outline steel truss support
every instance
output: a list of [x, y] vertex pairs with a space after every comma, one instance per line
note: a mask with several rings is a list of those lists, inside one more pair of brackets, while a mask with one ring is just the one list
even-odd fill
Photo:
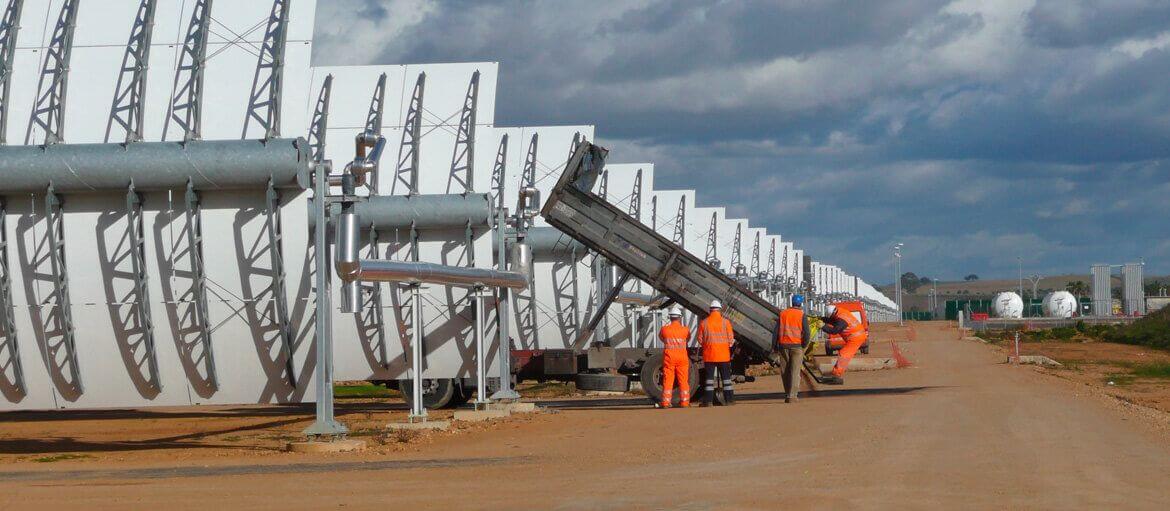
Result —
[[508, 135], [504, 134], [501, 139], [493, 166], [492, 177], [492, 203], [497, 211], [502, 211], [504, 207], [504, 188], [506, 176], [506, 167], [508, 144]]
[[270, 181], [266, 195], [266, 209], [267, 229], [272, 270], [272, 282], [271, 289], [273, 302], [274, 318], [282, 346], [288, 383], [292, 388], [297, 386], [295, 367], [295, 362], [293, 356], [294, 348], [293, 344], [294, 338], [291, 331], [287, 298], [286, 278], [283, 254], [283, 239], [281, 213], [281, 195], [278, 189]]
[[77, 8], [79, 0], [64, 0], [61, 10], [50, 40], [39, 81], [35, 105], [32, 112], [24, 143], [31, 144], [34, 128], [42, 129], [45, 135], [44, 144], [52, 144], [64, 141], [64, 111], [67, 95], [69, 67], [75, 26]]
[[630, 197], [629, 214], [637, 220], [641, 222], [642, 190], [642, 181], [643, 169], [639, 168], [636, 173], [635, 179]]
[[[387, 75], [383, 72], [376, 83], [374, 91], [372, 95], [365, 125], [365, 132], [381, 136], [382, 132], [385, 92]], [[371, 194], [375, 195], [380, 194], [379, 183], [379, 173], [380, 162], [374, 162], [375, 166], [375, 170], [368, 175], [368, 186]]]
[[149, 59], [157, 0], [142, 0], [137, 13], [125, 51], [114, 95], [104, 138], [105, 142], [110, 142], [112, 129], [115, 122], [124, 132], [124, 141], [128, 143], [143, 140], [143, 119]]
[[7, 7], [4, 11], [3, 16], [0, 20], [0, 146], [8, 143], [6, 138], [10, 98], [11, 76], [20, 25], [20, 21], [23, 8], [23, 0], [9, 0]]
[[[360, 313], [357, 318], [359, 322], [359, 328], [366, 339], [373, 337], [380, 357], [380, 365], [384, 368], [388, 368], [390, 363], [384, 327], [382, 286], [381, 282], [372, 281], [359, 283], [363, 292]], [[381, 137], [382, 133], [385, 89], [387, 77], [385, 73], [379, 76], [372, 95], [363, 132]], [[372, 224], [368, 236], [368, 258], [381, 260], [379, 232]], [[379, 195], [378, 180], [380, 162], [374, 161], [374, 169], [367, 177], [370, 196]]]
[[742, 223], [737, 223], [732, 245], [732, 252], [728, 272], [733, 274], [737, 273], [739, 268], [742, 264], [741, 255], [741, 245]]
[[78, 364], [75, 340], [75, 327], [73, 322], [66, 259], [64, 237], [64, 218], [61, 198], [50, 186], [45, 195], [45, 210], [47, 221], [47, 231], [54, 288], [52, 306], [55, 310], [49, 314], [56, 316], [59, 327], [71, 378], [71, 383], [79, 393], [84, 392]]
[[281, 132], [280, 120], [281, 116], [283, 73], [289, 11], [291, 0], [275, 0], [267, 22], [264, 39], [260, 50], [249, 103], [241, 138], [248, 138], [249, 128], [254, 121], [263, 131], [263, 138], [267, 140], [279, 137]]
[[754, 276], [758, 276], [760, 269], [760, 262], [759, 258], [760, 254], [760, 232], [757, 231], [754, 241], [750, 264], [750, 275]]
[[673, 235], [673, 241], [682, 248], [685, 248], [685, 195], [680, 200], [675, 220], [675, 223]]
[[[418, 179], [419, 167], [419, 146], [422, 135], [421, 130], [426, 73], [420, 73], [415, 84], [403, 128], [397, 167], [395, 173], [395, 179], [390, 193], [394, 194], [415, 195], [419, 193]], [[402, 192], [398, 191], [400, 183], [403, 188]]]
[[445, 192], [467, 194], [473, 190], [474, 172], [475, 134], [480, 73], [477, 69], [472, 75], [463, 104], [454, 147], [449, 178]]
[[706, 262], [713, 263], [718, 266], [718, 261], [716, 248], [717, 242], [717, 213], [713, 211], [708, 232], [707, 244], [706, 248], [705, 257]]
[[329, 109], [333, 79], [333, 74], [328, 74], [323, 82], [310, 124], [310, 130], [307, 136], [307, 140], [311, 152], [310, 156], [313, 161], [319, 163], [324, 160], [327, 135]]
[[153, 322], [150, 309], [151, 305], [149, 298], [149, 278], [146, 269], [146, 251], [144, 235], [143, 206], [143, 199], [131, 183], [127, 192], [127, 232], [130, 243], [130, 257], [134, 279], [136, 303], [132, 306], [146, 351], [147, 362], [152, 384], [161, 391], [162, 385], [157, 358]]
[[206, 59], [206, 52], [211, 16], [212, 0], [196, 0], [186, 35], [183, 42], [179, 63], [176, 69], [172, 98], [163, 132], [163, 141], [167, 140], [167, 134], [172, 124], [183, 131], [183, 141], [201, 140], [201, 128], [204, 72]]
[[651, 196], [651, 228], [657, 232], [658, 200], [658, 195]]
[[535, 187], [536, 177], [537, 155], [539, 140], [539, 133], [534, 133], [532, 137], [526, 154], [521, 177], [521, 188]]
[[[531, 347], [535, 347], [538, 328], [537, 303], [535, 296], [535, 281], [530, 281], [524, 293], [517, 293], [516, 297], [527, 301], [526, 307], [517, 307], [518, 321], [518, 335], [520, 339], [529, 341]], [[539, 141], [539, 133], [534, 133], [532, 137], [526, 154], [521, 177], [520, 189], [535, 187], [536, 179], [537, 156]]]
[[214, 358], [207, 292], [207, 280], [204, 262], [201, 205], [200, 196], [190, 183], [185, 194], [185, 214], [187, 231], [188, 253], [191, 269], [191, 288], [189, 293], [192, 297], [196, 321], [203, 350], [202, 360], [207, 381], [211, 389], [219, 389]]
[[[6, 218], [7, 204], [4, 198], [0, 196], [0, 315], [0, 326], [3, 343], [0, 348], [8, 354], [7, 360], [11, 371], [13, 386], [23, 393], [28, 392], [25, 386], [17, 333], [14, 320], [15, 308], [11, 287], [12, 277], [8, 256], [8, 244]], [[2, 366], [0, 372], [6, 372]]]

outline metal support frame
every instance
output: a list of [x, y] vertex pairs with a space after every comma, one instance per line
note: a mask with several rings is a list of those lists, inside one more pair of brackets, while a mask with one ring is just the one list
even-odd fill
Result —
[[127, 209], [127, 232], [130, 244], [129, 253], [134, 281], [136, 302], [132, 307], [146, 351], [148, 367], [151, 377], [151, 382], [157, 390], [162, 390], [162, 382], [158, 364], [154, 329], [149, 296], [149, 276], [147, 271], [143, 213], [143, 197], [136, 191], [132, 182], [127, 191], [126, 201]]
[[297, 385], [294, 358], [294, 336], [291, 330], [287, 297], [286, 278], [283, 253], [283, 238], [281, 214], [281, 193], [270, 181], [266, 194], [266, 216], [272, 279], [271, 289], [273, 302], [274, 318], [282, 346], [288, 383], [294, 389]]
[[[512, 389], [511, 360], [511, 354], [509, 308], [512, 290], [506, 287], [497, 289], [497, 320], [499, 375], [499, 383], [497, 391], [490, 396], [490, 400], [497, 401], [520, 399], [520, 395]], [[507, 271], [506, 239], [504, 235], [506, 227], [506, 218], [503, 208], [498, 208], [497, 213], [497, 229], [499, 233], [497, 249], [499, 254], [497, 266], [500, 271]]]
[[310, 438], [320, 438], [337, 439], [348, 433], [348, 428], [334, 418], [333, 372], [331, 276], [332, 272], [332, 259], [329, 255], [327, 236], [327, 213], [329, 206], [327, 199], [328, 187], [327, 180], [331, 165], [327, 161], [317, 165], [314, 174], [314, 214], [317, 218], [314, 229], [315, 327], [316, 342], [315, 351], [317, 364], [315, 370], [316, 403], [315, 408], [315, 422], [302, 432]]
[[491, 187], [492, 199], [492, 203], [498, 212], [504, 210], [504, 194], [506, 174], [506, 168], [508, 144], [508, 135], [504, 134], [501, 139], [493, 166]]
[[403, 195], [415, 195], [419, 193], [419, 165], [422, 117], [424, 101], [426, 74], [420, 73], [415, 84], [404, 123], [397, 166], [395, 172], [395, 179], [392, 185], [391, 194], [400, 194], [398, 189], [400, 184], [405, 188]]
[[[477, 69], [472, 75], [463, 104], [459, 124], [457, 129], [449, 177], [445, 193], [459, 193], [466, 194], [473, 191], [474, 171], [475, 134], [480, 73]], [[456, 184], [455, 191], [452, 186]]]
[[728, 272], [732, 274], [737, 274], [742, 263], [741, 254], [741, 245], [742, 223], [737, 223], [735, 233], [732, 244], [732, 251], [729, 265]]
[[110, 142], [112, 129], [115, 123], [124, 131], [124, 141], [128, 143], [143, 140], [143, 119], [149, 59], [157, 0], [142, 0], [131, 31], [122, 62], [104, 138], [105, 142]]
[[573, 349], [583, 349], [598, 326], [606, 316], [609, 307], [621, 292], [624, 285], [632, 275], [628, 272], [620, 271], [616, 281], [607, 294], [599, 303], [597, 309], [586, 326], [579, 334], [573, 345]]
[[284, 61], [289, 13], [291, 0], [274, 0], [272, 9], [268, 18], [263, 42], [260, 50], [247, 112], [241, 136], [244, 140], [248, 137], [249, 128], [254, 121], [263, 131], [263, 140], [280, 137], [280, 130]]
[[680, 200], [676, 216], [673, 237], [673, 242], [683, 248], [685, 248], [685, 195], [679, 199]]
[[754, 277], [759, 275], [760, 267], [759, 255], [760, 255], [760, 233], [758, 230], [755, 236], [751, 258], [749, 262], [749, 271], [751, 276]]
[[64, 0], [62, 7], [48, 46], [38, 84], [36, 100], [30, 119], [25, 138], [25, 145], [31, 144], [34, 128], [39, 128], [45, 132], [44, 144], [54, 144], [64, 141], [65, 118], [64, 113], [67, 94], [69, 68], [79, 0]]
[[705, 262], [719, 266], [716, 248], [717, 242], [717, 212], [712, 212], [711, 220], [708, 232], [708, 238], [705, 255]]
[[7, 218], [7, 203], [4, 197], [0, 197], [0, 315], [0, 326], [3, 330], [0, 333], [3, 337], [3, 349], [8, 352], [8, 363], [11, 368], [12, 384], [23, 393], [27, 392], [25, 385], [19, 347], [18, 336], [14, 321], [15, 309], [11, 287], [12, 279], [8, 256]]
[[310, 124], [310, 129], [306, 139], [310, 149], [310, 156], [313, 161], [319, 163], [324, 160], [326, 146], [329, 110], [333, 80], [333, 75], [329, 73], [324, 80], [316, 103]]
[[[527, 339], [535, 346], [538, 329], [537, 304], [534, 280], [526, 288], [526, 294], [527, 304], [526, 310], [517, 310], [519, 316], [517, 321], [518, 335], [522, 340]], [[520, 189], [536, 188], [537, 156], [539, 141], [539, 133], [533, 133], [526, 155], [521, 177]], [[521, 211], [517, 211], [518, 216]]]
[[[382, 130], [384, 114], [384, 101], [387, 77], [386, 73], [382, 73], [376, 83], [373, 91], [365, 125], [365, 132], [380, 136], [382, 135]], [[374, 162], [375, 168], [368, 176], [368, 187], [372, 195], [376, 195], [380, 193], [379, 186], [379, 176], [380, 172], [378, 172], [379, 162]]]
[[72, 316], [64, 238], [64, 220], [61, 197], [50, 187], [45, 194], [45, 210], [47, 222], [47, 231], [54, 288], [52, 306], [59, 325], [68, 363], [70, 367], [71, 383], [79, 393], [84, 392], [78, 364], [75, 340], [75, 327]]
[[211, 389], [218, 389], [218, 382], [212, 342], [212, 335], [207, 294], [207, 280], [203, 254], [202, 211], [201, 198], [193, 185], [189, 184], [184, 195], [188, 255], [191, 267], [191, 287], [188, 293], [192, 298], [196, 322], [203, 350], [202, 360], [207, 381]]
[[23, 10], [23, 0], [9, 0], [8, 4], [0, 21], [0, 146], [7, 143], [7, 129], [10, 99], [11, 76], [20, 25], [20, 21]]
[[201, 128], [204, 75], [208, 37], [211, 18], [210, 13], [213, 0], [196, 0], [186, 34], [183, 42], [178, 65], [176, 69], [172, 97], [164, 128], [162, 140], [167, 140], [168, 131], [173, 124], [183, 131], [183, 141], [200, 140], [202, 135]]
[[478, 410], [484, 408], [489, 401], [487, 393], [487, 351], [485, 329], [486, 312], [484, 302], [490, 295], [485, 294], [484, 286], [476, 286], [473, 290], [472, 295], [475, 305], [475, 311], [474, 340], [476, 348], [476, 389], [475, 405]]
[[642, 198], [642, 179], [643, 169], [639, 168], [636, 173], [635, 178], [630, 197], [630, 202], [628, 210], [629, 214], [638, 221], [642, 220], [641, 214]]

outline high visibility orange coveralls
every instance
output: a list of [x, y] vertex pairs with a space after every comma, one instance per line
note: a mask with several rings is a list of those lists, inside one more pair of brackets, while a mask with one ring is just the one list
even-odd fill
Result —
[[676, 379], [679, 390], [681, 407], [688, 407], [690, 399], [689, 388], [689, 357], [687, 351], [687, 342], [690, 337], [690, 330], [682, 324], [680, 318], [672, 318], [671, 322], [661, 328], [659, 335], [664, 347], [663, 356], [662, 378], [663, 390], [661, 404], [663, 408], [671, 407]]
[[837, 360], [830, 374], [839, 378], [845, 373], [847, 367], [859, 349], [868, 340], [868, 333], [860, 320], [851, 312], [838, 307], [832, 318], [821, 329], [828, 334], [838, 334], [844, 339], [845, 345], [837, 352]]
[[715, 374], [717, 369], [722, 380], [725, 400], [729, 404], [734, 401], [734, 388], [731, 373], [731, 347], [734, 341], [734, 334], [731, 322], [722, 317], [720, 310], [715, 309], [704, 319], [699, 324], [697, 338], [701, 345], [705, 371], [704, 392], [704, 404], [712, 404], [715, 386]]

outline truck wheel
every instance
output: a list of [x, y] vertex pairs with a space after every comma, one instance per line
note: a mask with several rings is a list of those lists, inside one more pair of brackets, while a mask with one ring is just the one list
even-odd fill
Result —
[[596, 391], [625, 392], [629, 391], [629, 380], [627, 376], [623, 375], [581, 373], [576, 375], [576, 387], [581, 390]]
[[[423, 379], [423, 406], [428, 409], [436, 409], [448, 407], [452, 404], [453, 399], [457, 390], [458, 385], [453, 379]], [[412, 384], [411, 380], [398, 380], [398, 387], [409, 407], [413, 404], [413, 399]]]
[[476, 389], [475, 386], [471, 386], [460, 383], [456, 387], [451, 400], [447, 408], [457, 408], [466, 404], [474, 398], [476, 393]]
[[[663, 391], [662, 376], [663, 357], [662, 353], [655, 353], [648, 359], [644, 363], [640, 370], [640, 379], [643, 391], [653, 403], [660, 403]], [[699, 365], [695, 363], [690, 363], [688, 372], [689, 390], [693, 402], [699, 388], [700, 380]], [[682, 399], [679, 394], [675, 393], [672, 398], [672, 405], [678, 405]]]

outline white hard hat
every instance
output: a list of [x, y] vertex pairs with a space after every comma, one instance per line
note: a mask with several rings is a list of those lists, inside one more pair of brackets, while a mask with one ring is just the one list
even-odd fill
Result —
[[831, 304], [827, 306], [826, 311], [826, 316], [831, 316], [835, 313], [837, 309], [836, 305]]
[[680, 306], [676, 305], [672, 307], [671, 307], [669, 311], [669, 316], [674, 317], [681, 317], [682, 315], [682, 310]]
[[720, 309], [723, 307], [722, 306], [721, 302], [717, 299], [712, 301], [710, 305], [710, 309]]

